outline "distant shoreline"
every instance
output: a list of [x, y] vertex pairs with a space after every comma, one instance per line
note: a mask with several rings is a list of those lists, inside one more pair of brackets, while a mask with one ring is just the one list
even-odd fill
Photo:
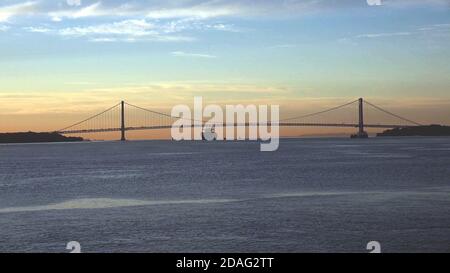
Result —
[[81, 137], [67, 137], [62, 135], [58, 133], [47, 133], [25, 132], [18, 132], [16, 133], [0, 133], [0, 143], [3, 144], [31, 143], [35, 143], [68, 142], [79, 142], [86, 141]]
[[450, 136], [450, 126], [432, 125], [425, 126], [416, 126], [412, 127], [396, 128], [387, 130], [382, 133], [377, 134], [377, 137], [403, 137], [407, 136], [414, 137], [412, 136], [421, 137], [433, 137], [446, 136]]

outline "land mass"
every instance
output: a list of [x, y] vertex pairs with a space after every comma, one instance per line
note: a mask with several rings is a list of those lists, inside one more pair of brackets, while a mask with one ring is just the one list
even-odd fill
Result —
[[25, 132], [19, 132], [17, 133], [0, 133], [0, 143], [29, 143], [52, 142], [71, 142], [84, 141], [84, 139], [80, 137], [66, 137], [58, 133], [47, 133]]
[[430, 125], [426, 126], [416, 126], [412, 127], [396, 128], [387, 130], [382, 133], [377, 134], [378, 137], [389, 136], [450, 136], [450, 126], [433, 125]]

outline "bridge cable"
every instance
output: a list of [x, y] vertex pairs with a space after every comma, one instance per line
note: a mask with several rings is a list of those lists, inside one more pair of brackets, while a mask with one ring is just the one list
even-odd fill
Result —
[[306, 115], [289, 118], [285, 119], [281, 119], [280, 122], [283, 121], [287, 121], [296, 119], [300, 119], [309, 117], [325, 113], [340, 109], [352, 104], [358, 101], [358, 99], [351, 102], [335, 107], [325, 110], [313, 113], [312, 113]]
[[134, 105], [130, 104], [126, 102], [124, 103], [127, 104], [129, 106], [137, 108], [141, 110], [146, 111], [151, 113], [160, 115], [173, 118], [172, 116], [164, 113], [154, 111], [144, 108]]
[[176, 118], [188, 120], [192, 121], [205, 122], [203, 121], [192, 119], [177, 117], [175, 117], [171, 115], [155, 111], [144, 108], [134, 105], [130, 104], [126, 102], [124, 103], [128, 105], [139, 109], [145, 111], [162, 116], [168, 117], [172, 119], [176, 119]]
[[107, 109], [100, 113], [90, 117], [82, 121], [76, 123], [72, 125], [56, 131], [57, 132], [62, 132], [66, 130], [81, 124], [85, 122], [89, 121], [111, 110], [120, 105], [120, 103], [117, 104]]
[[401, 116], [395, 114], [389, 111], [382, 109], [382, 108], [375, 105], [365, 100], [364, 99], [364, 103], [368, 104], [368, 105], [373, 107], [377, 109], [378, 110], [395, 117], [408, 122], [414, 124], [418, 126], [421, 126], [424, 125], [417, 122], [410, 120]]

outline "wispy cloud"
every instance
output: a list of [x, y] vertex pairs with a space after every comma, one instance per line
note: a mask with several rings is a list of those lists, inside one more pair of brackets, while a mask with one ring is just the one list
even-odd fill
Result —
[[241, 28], [239, 28], [232, 24], [229, 24], [217, 23], [215, 24], [205, 24], [204, 27], [206, 29], [216, 30], [220, 31], [231, 32], [245, 32], [245, 30]]
[[[450, 24], [444, 23], [442, 24], [437, 24], [425, 26], [414, 29], [410, 31], [394, 32], [376, 33], [372, 33], [360, 34], [352, 37], [358, 39], [365, 39], [363, 38], [370, 39], [382, 38], [397, 37], [402, 37], [422, 35], [435, 36], [441, 34], [446, 34], [450, 33]], [[351, 38], [343, 38], [339, 41], [347, 41], [351, 40]]]
[[195, 38], [178, 35], [169, 35], [164, 26], [158, 25], [143, 19], [138, 20], [134, 19], [131, 20], [127, 20], [111, 23], [94, 25], [83, 27], [70, 27], [61, 29], [57, 31], [58, 35], [69, 37], [88, 37], [90, 41], [97, 42], [114, 42], [118, 41], [127, 42], [132, 42], [141, 40], [164, 41], [190, 41]]
[[66, 0], [66, 3], [70, 6], [80, 6], [82, 3], [82, 1], [80, 0]]
[[26, 31], [30, 32], [39, 33], [48, 33], [52, 31], [51, 29], [44, 27], [24, 27], [23, 29]]
[[[116, 42], [121, 41], [125, 42], [125, 40], [121, 40], [116, 38], [92, 38], [88, 41], [102, 43]], [[136, 41], [134, 40], [129, 40], [132, 41]]]
[[26, 1], [28, 2], [19, 3], [6, 6], [0, 6], [0, 22], [4, 22], [15, 16], [28, 15], [33, 14], [37, 12], [37, 6], [38, 2], [36, 1]]
[[231, 24], [203, 22], [195, 19], [179, 19], [171, 21], [151, 20], [147, 18], [130, 19], [107, 23], [75, 26], [70, 26], [61, 28], [57, 26], [53, 26], [53, 28], [41, 27], [24, 27], [23, 29], [30, 32], [48, 33], [65, 37], [79, 38], [86, 37], [89, 41], [98, 42], [124, 42], [147, 41], [179, 42], [182, 41], [192, 41], [196, 39], [190, 35], [184, 34], [189, 31], [206, 31], [210, 30], [215, 31], [242, 32]]
[[[17, 24], [20, 20], [12, 20], [22, 16], [30, 16], [39, 20], [48, 20], [44, 24], [49, 32], [35, 26], [27, 31], [45, 33], [53, 33], [68, 37], [84, 37], [91, 41], [136, 41], [140, 40], [163, 41], [188, 41], [195, 40], [192, 36], [194, 31], [210, 31], [243, 32], [241, 28], [227, 22], [227, 20], [239, 17], [243, 18], [264, 17], [280, 17], [299, 16], [305, 13], [323, 10], [348, 8], [356, 5], [360, 6], [362, 0], [335, 1], [331, 0], [288, 0], [284, 1], [274, 0], [259, 1], [255, 0], [217, 0], [209, 1], [201, 0], [179, 1], [142, 1], [120, 0], [109, 1], [93, 0], [62, 0], [58, 1], [50, 0], [9, 0], [12, 4], [0, 6], [0, 22], [12, 21]], [[404, 35], [400, 34], [379, 33], [362, 35], [357, 38], [375, 38]], [[388, 6], [398, 6], [409, 5], [407, 0], [386, 0], [382, 2]], [[422, 0], [421, 4], [434, 5], [449, 4], [450, 0]], [[182, 35], [182, 31], [192, 33]], [[179, 32], [180, 35], [172, 35]], [[409, 1], [416, 3], [420, 1]]]
[[361, 34], [356, 36], [356, 38], [380, 38], [387, 37], [404, 36], [409, 36], [413, 34], [410, 32], [392, 32], [390, 33], [377, 33]]
[[379, 39], [387, 39], [391, 38], [402, 39], [414, 39], [415, 42], [421, 42], [425, 43], [428, 48], [435, 48], [433, 49], [444, 48], [440, 45], [443, 43], [443, 39], [450, 39], [450, 23], [442, 23], [438, 24], [427, 25], [420, 27], [412, 28], [406, 31], [394, 32], [368, 33], [355, 35], [348, 37], [344, 37], [336, 40], [339, 43], [345, 45], [358, 46], [362, 42], [366, 40]]
[[190, 6], [180, 6], [180, 4], [173, 3], [166, 6], [162, 3], [158, 5], [153, 5], [148, 3], [140, 4], [138, 2], [128, 1], [115, 1], [116, 5], [100, 1], [86, 6], [76, 5], [77, 9], [72, 7], [60, 9], [53, 9], [43, 13], [51, 18], [55, 21], [60, 21], [66, 18], [71, 19], [76, 19], [88, 17], [136, 17], [152, 19], [180, 19], [187, 18], [200, 20], [224, 16], [236, 15], [240, 12], [240, 8], [236, 7], [234, 8], [219, 4], [214, 5], [208, 4], [194, 4]]
[[405, 7], [415, 5], [423, 5], [444, 6], [449, 6], [450, 2], [449, 0], [381, 0], [382, 4], [385, 5], [393, 7]]
[[[68, 0], [63, 1], [45, 0], [26, 1], [22, 0], [11, 0], [14, 4], [0, 6], [0, 20], [4, 21], [15, 16], [28, 15], [45, 16], [59, 22], [64, 19], [75, 19], [89, 17], [128, 17], [136, 17], [152, 19], [177, 19], [186, 18], [207, 19], [220, 17], [235, 16], [245, 17], [252, 16], [266, 16], [291, 15], [295, 16], [307, 12], [320, 10], [337, 9], [359, 6], [363, 0], [348, 0], [344, 1], [326, 0], [267, 0], [263, 1], [253, 0], [218, 0], [208, 1], [202, 0], [180, 1], [143, 1], [121, 0], [108, 1], [94, 0], [85, 1], [79, 0]], [[450, 5], [450, 0], [382, 0], [383, 6], [407, 6], [415, 4], [426, 5]]]
[[[75, 19], [87, 17], [92, 17], [105, 16], [109, 10], [107, 9], [102, 8], [102, 6], [101, 2], [98, 2], [84, 7], [73, 9], [73, 8], [54, 11], [51, 11], [47, 13], [48, 16], [52, 18], [53, 21], [60, 21], [64, 18]], [[114, 11], [109, 11], [112, 12]], [[115, 13], [110, 13], [113, 14]]]
[[188, 53], [181, 51], [175, 51], [170, 53], [173, 54], [171, 55], [178, 57], [188, 57], [199, 58], [203, 58], [208, 59], [217, 58], [217, 56], [213, 55], [206, 54], [192, 53]]
[[[192, 97], [201, 95], [208, 99], [220, 102], [225, 102], [223, 96], [224, 92], [229, 95], [227, 100], [243, 101], [243, 95], [252, 101], [257, 93], [259, 99], [265, 99], [284, 98], [291, 94], [292, 91], [282, 86], [273, 86], [236, 83], [221, 83], [157, 82], [150, 84], [103, 87], [99, 88], [95, 87], [96, 83], [84, 82], [75, 82], [66, 84], [73, 85], [87, 86], [79, 90], [55, 93], [53, 92], [28, 92], [20, 94], [16, 92], [0, 92], [0, 100], [5, 103], [5, 107], [0, 108], [0, 115], [33, 115], [53, 113], [59, 113], [86, 114], [93, 113], [115, 104], [126, 96], [127, 101], [134, 102], [142, 106], [149, 106], [153, 109], [168, 108], [170, 114], [170, 108], [174, 105], [191, 101]], [[34, 107], [39, 104], [41, 107]]]
[[236, 7], [218, 6], [206, 5], [198, 5], [200, 6], [188, 7], [184, 8], [166, 9], [162, 9], [152, 10], [147, 13], [145, 17], [156, 19], [162, 19], [185, 18], [196, 18], [203, 19], [237, 14], [241, 11]]
[[435, 24], [431, 25], [425, 26], [419, 28], [418, 31], [429, 32], [443, 32], [450, 31], [450, 24]]
[[71, 27], [62, 29], [58, 32], [62, 35], [69, 36], [103, 35], [117, 35], [138, 36], [142, 36], [153, 35], [157, 34], [155, 30], [155, 26], [151, 23], [144, 20], [126, 20], [123, 21], [107, 24], [94, 25], [85, 27]]

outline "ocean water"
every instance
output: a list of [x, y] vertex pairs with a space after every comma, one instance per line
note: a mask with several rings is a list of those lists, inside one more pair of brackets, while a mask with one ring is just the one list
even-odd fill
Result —
[[70, 241], [79, 241], [83, 252], [368, 252], [365, 247], [369, 241], [380, 241], [382, 252], [450, 252], [450, 138], [373, 138], [368, 140], [346, 139], [282, 139], [278, 152], [264, 153], [259, 151], [259, 142], [191, 142], [149, 141], [0, 145], [0, 252], [68, 252], [65, 245]]

